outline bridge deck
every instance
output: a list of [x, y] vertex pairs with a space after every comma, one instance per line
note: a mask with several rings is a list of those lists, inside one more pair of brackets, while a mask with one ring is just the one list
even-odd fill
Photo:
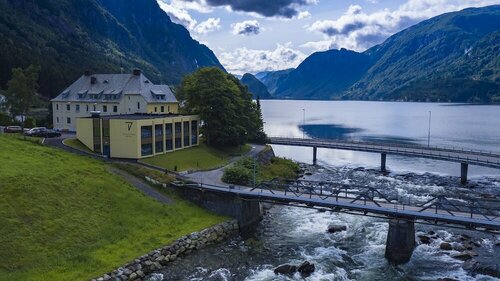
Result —
[[285, 204], [298, 204], [310, 207], [320, 207], [327, 208], [337, 211], [341, 211], [345, 210], [365, 215], [369, 213], [382, 216], [403, 218], [418, 221], [424, 221], [428, 223], [443, 223], [467, 227], [476, 229], [480, 228], [490, 231], [500, 232], [500, 218], [498, 213], [489, 214], [468, 212], [461, 210], [451, 208], [447, 209], [439, 208], [430, 205], [428, 207], [404, 205], [399, 203], [393, 203], [371, 200], [359, 200], [359, 197], [351, 196], [337, 196], [330, 194], [319, 194], [316, 192], [296, 192], [288, 190], [277, 190], [273, 189], [240, 187], [230, 188], [219, 186], [193, 183], [184, 185], [187, 188], [193, 188], [216, 192], [231, 193], [239, 196], [244, 199]]
[[428, 158], [447, 161], [463, 163], [500, 169], [500, 154], [491, 152], [468, 150], [463, 149], [412, 145], [403, 145], [391, 143], [380, 143], [358, 142], [335, 140], [307, 139], [276, 137], [270, 137], [270, 144], [296, 146], [325, 148], [347, 150], [390, 154], [414, 157]]

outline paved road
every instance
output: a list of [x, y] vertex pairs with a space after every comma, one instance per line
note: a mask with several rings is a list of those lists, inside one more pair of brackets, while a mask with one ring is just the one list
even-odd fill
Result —
[[293, 138], [271, 137], [270, 144], [296, 146], [326, 148], [370, 152], [391, 154], [415, 157], [428, 158], [447, 161], [463, 163], [494, 168], [500, 168], [500, 153], [489, 152], [485, 151], [476, 151], [456, 148], [410, 145], [405, 145], [390, 143], [377, 143], [359, 142], [335, 140], [307, 139]]
[[[188, 174], [184, 175], [184, 177], [190, 180], [204, 184], [216, 185], [221, 186], [228, 187], [229, 185], [221, 181], [224, 169], [232, 164], [237, 161], [241, 157], [234, 157], [226, 166], [216, 169], [208, 171], [201, 171]], [[246, 154], [246, 156], [254, 158], [265, 148], [265, 145], [252, 145], [252, 149]]]

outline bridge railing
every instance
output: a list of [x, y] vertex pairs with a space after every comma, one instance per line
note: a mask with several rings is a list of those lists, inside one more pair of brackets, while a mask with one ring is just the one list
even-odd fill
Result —
[[470, 153], [494, 157], [500, 157], [500, 152], [489, 151], [477, 149], [466, 148], [462, 147], [448, 146], [443, 146], [431, 145], [429, 146], [421, 144], [406, 144], [391, 142], [375, 142], [356, 140], [325, 139], [319, 138], [305, 138], [297, 137], [269, 136], [270, 139], [283, 140], [310, 141], [317, 141], [326, 144], [330, 143], [349, 144], [364, 145], [396, 147], [413, 149], [417, 149], [434, 150], [455, 152]]
[[[454, 198], [449, 198], [443, 195], [432, 196], [427, 202], [419, 202], [413, 201], [409, 198], [405, 199], [399, 198], [395, 199], [391, 199], [378, 189], [366, 186], [356, 186], [340, 184], [335, 184], [330, 182], [298, 181], [290, 181], [275, 179], [275, 180], [264, 182], [251, 189], [251, 191], [263, 193], [264, 192], [277, 195], [281, 195], [298, 198], [319, 199], [323, 201], [328, 201], [354, 203], [365, 206], [370, 205], [374, 207], [385, 208], [389, 208], [395, 210], [410, 210], [422, 213], [426, 212], [457, 217], [472, 218], [492, 221], [500, 219], [500, 209], [482, 204], [480, 201], [474, 198], [461, 198], [459, 201]], [[500, 201], [498, 201], [496, 206], [500, 206]], [[465, 201], [465, 203], [460, 203], [460, 201]]]

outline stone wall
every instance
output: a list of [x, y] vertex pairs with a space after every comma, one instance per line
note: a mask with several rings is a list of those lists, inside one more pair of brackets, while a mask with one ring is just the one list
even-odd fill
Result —
[[186, 255], [198, 249], [203, 248], [208, 245], [223, 241], [239, 233], [238, 221], [234, 220], [221, 223], [212, 227], [203, 230], [199, 232], [195, 232], [178, 239], [169, 245], [152, 251], [100, 277], [91, 280], [93, 281], [124, 280], [136, 280], [140, 281], [145, 279], [149, 274], [160, 270], [165, 267], [171, 262], [175, 260], [180, 256]]

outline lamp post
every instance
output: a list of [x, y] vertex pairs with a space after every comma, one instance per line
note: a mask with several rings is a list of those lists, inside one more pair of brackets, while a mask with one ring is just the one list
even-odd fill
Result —
[[430, 147], [430, 142], [431, 126], [431, 111], [429, 111], [428, 127], [428, 147]]
[[303, 110], [303, 122], [302, 126], [303, 124], [303, 130], [302, 128], [303, 134], [303, 140], [305, 137], [305, 110], [303, 107], [302, 112]]

